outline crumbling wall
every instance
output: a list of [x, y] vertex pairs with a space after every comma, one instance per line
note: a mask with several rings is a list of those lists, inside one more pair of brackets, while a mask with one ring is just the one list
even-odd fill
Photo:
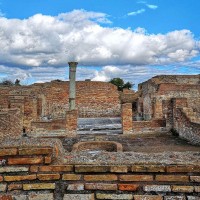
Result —
[[173, 99], [173, 129], [177, 131], [180, 137], [185, 139], [189, 141], [191, 143], [200, 145], [200, 118], [195, 114], [192, 113], [196, 113], [191, 110], [188, 112], [187, 113], [188, 109], [187, 108], [188, 100], [183, 98], [178, 98], [180, 99]]
[[180, 75], [180, 76], [176, 75], [172, 76], [168, 75], [170, 76], [157, 76], [143, 83], [139, 84], [139, 89], [142, 93], [140, 100], [140, 102], [142, 98], [143, 104], [143, 116], [145, 120], [151, 120], [152, 118], [159, 119], [165, 118], [165, 116], [163, 110], [163, 101], [169, 101], [173, 98], [187, 98], [189, 106], [196, 110], [198, 113], [200, 110], [200, 76], [198, 75], [184, 76]]

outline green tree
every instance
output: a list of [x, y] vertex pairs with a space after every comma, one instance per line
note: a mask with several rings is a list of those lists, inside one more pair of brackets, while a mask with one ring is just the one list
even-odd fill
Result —
[[111, 83], [117, 86], [117, 87], [119, 91], [123, 91], [124, 88], [131, 89], [133, 85], [131, 82], [128, 82], [124, 83], [124, 80], [120, 78], [114, 78], [110, 80], [109, 83]]
[[18, 86], [22, 85], [20, 84], [20, 80], [18, 79], [15, 80], [15, 85]]
[[0, 85], [7, 86], [13, 86], [14, 84], [12, 81], [8, 80], [2, 80], [4, 81], [0, 82]]

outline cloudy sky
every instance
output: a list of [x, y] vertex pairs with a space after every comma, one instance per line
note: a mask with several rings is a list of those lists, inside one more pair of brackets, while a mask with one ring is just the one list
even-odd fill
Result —
[[80, 80], [90, 79], [100, 81], [108, 81], [112, 78], [116, 77], [120, 77], [127, 81], [137, 84], [150, 78], [153, 76], [163, 74], [200, 74], [200, 30], [199, 26], [200, 12], [200, 0], [194, 0], [83, 0], [44, 0], [40, 1], [34, 0], [0, 0], [0, 80], [10, 79], [14, 81], [17, 77], [25, 84], [50, 81], [55, 79], [68, 80], [68, 61], [79, 61], [79, 66], [77, 72], [77, 79]]

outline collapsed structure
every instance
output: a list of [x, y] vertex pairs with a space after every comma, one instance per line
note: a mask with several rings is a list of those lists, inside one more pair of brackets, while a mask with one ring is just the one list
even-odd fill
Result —
[[[45, 199], [51, 200], [56, 199], [72, 200], [79, 199], [83, 200], [106, 199], [165, 200], [178, 199], [199, 200], [200, 165], [199, 161], [200, 157], [199, 152], [178, 152], [146, 153], [122, 152], [122, 145], [115, 142], [93, 141], [76, 144], [76, 152], [67, 152], [60, 140], [51, 137], [50, 132], [56, 132], [68, 140], [69, 137], [77, 138], [77, 118], [121, 117], [122, 129], [122, 136], [132, 138], [139, 133], [143, 135], [156, 132], [163, 133], [176, 132], [181, 137], [193, 144], [200, 145], [200, 75], [185, 76], [181, 75], [174, 75], [156, 76], [143, 83], [139, 84], [137, 92], [126, 90], [119, 92], [116, 86], [109, 83], [85, 81], [77, 82], [75, 91], [75, 73], [77, 62], [68, 63], [72, 71], [70, 83], [58, 80], [47, 83], [34, 84], [30, 86], [24, 86], [0, 87], [0, 140], [2, 145], [0, 151], [0, 199], [24, 199], [28, 200]], [[96, 146], [102, 144], [101, 148], [111, 152], [98, 153], [84, 151], [88, 148], [95, 150]], [[48, 139], [33, 136], [41, 131]], [[24, 134], [29, 136], [23, 138]]]

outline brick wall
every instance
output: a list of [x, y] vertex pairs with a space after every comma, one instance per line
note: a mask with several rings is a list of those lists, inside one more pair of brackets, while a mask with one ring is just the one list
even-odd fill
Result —
[[22, 123], [22, 117], [21, 113], [19, 109], [3, 109], [1, 110], [0, 111], [0, 141], [6, 139], [17, 139], [21, 138], [22, 134], [22, 128], [23, 130]]
[[180, 137], [185, 139], [189, 141], [191, 143], [200, 145], [200, 120], [198, 116], [190, 115], [194, 112], [187, 113], [185, 108], [187, 108], [188, 103], [187, 99], [182, 98], [184, 99], [173, 99], [173, 128], [178, 132]]
[[[10, 87], [0, 87], [0, 108], [19, 107], [23, 115], [23, 119], [24, 125], [27, 130], [31, 130], [31, 123], [36, 121], [40, 121], [42, 117], [46, 116], [52, 119], [65, 119], [66, 115], [66, 111], [68, 108], [68, 100], [69, 82], [59, 82], [53, 81], [53, 82], [41, 84], [35, 84], [30, 86]], [[76, 87], [77, 95], [76, 100], [79, 117], [113, 117], [120, 116], [120, 97], [118, 92], [116, 86], [109, 83], [97, 82], [86, 82], [77, 82], [77, 89]]]
[[75, 200], [79, 199], [90, 200], [108, 199], [115, 200], [119, 199], [142, 200], [146, 199], [155, 200], [169, 200], [173, 199], [184, 200], [199, 200], [200, 184], [200, 167], [199, 163], [188, 165], [151, 164], [119, 165], [108, 165], [104, 166], [94, 165], [72, 165], [64, 164], [56, 165], [52, 163], [52, 156], [53, 148], [47, 145], [42, 147], [16, 147], [0, 149], [1, 166], [0, 169], [0, 200], [9, 199], [13, 200], [16, 199], [37, 200], [35, 199], [46, 200]]

